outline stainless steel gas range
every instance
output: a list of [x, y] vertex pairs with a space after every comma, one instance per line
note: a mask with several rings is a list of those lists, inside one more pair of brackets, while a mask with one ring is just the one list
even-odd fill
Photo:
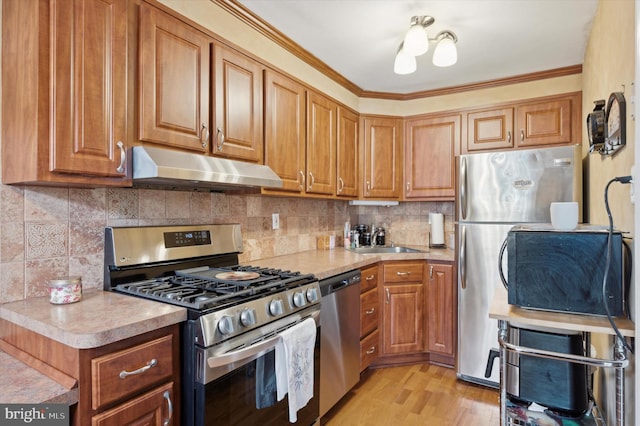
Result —
[[185, 425], [286, 425], [290, 424], [288, 397], [278, 401], [276, 395], [275, 348], [283, 332], [310, 318], [314, 320], [317, 332], [313, 355], [313, 398], [298, 411], [296, 424], [311, 425], [319, 418], [319, 357], [320, 337], [319, 320], [321, 295], [317, 279], [313, 275], [277, 269], [238, 265], [238, 255], [242, 250], [242, 239], [239, 224], [143, 227], [109, 227], [105, 229], [105, 264], [104, 289], [185, 307], [189, 318], [181, 327], [181, 419], [173, 423]]

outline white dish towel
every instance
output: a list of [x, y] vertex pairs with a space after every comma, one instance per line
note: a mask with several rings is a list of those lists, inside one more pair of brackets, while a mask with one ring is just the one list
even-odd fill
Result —
[[297, 420], [297, 411], [305, 406], [313, 396], [314, 382], [314, 351], [316, 336], [316, 323], [311, 317], [287, 329], [280, 333], [281, 338], [275, 349], [275, 366], [277, 386], [277, 400], [282, 400], [288, 393], [289, 407], [289, 421], [294, 424]]

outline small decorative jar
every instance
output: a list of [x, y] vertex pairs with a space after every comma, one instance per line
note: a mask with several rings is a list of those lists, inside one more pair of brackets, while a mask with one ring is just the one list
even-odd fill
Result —
[[82, 296], [82, 288], [81, 277], [77, 276], [72, 276], [72, 277], [53, 279], [49, 281], [50, 297], [50, 303], [55, 304], [67, 304], [76, 302], [80, 300]]

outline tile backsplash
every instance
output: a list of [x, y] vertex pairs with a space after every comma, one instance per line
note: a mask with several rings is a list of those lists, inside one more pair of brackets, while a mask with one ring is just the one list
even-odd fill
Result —
[[[240, 256], [241, 262], [246, 263], [256, 259], [315, 249], [317, 235], [335, 232], [338, 244], [342, 244], [342, 228], [348, 218], [352, 224], [363, 223], [386, 227], [387, 240], [400, 244], [426, 245], [428, 241], [428, 213], [433, 212], [445, 213], [445, 231], [446, 235], [453, 233], [453, 203], [441, 202], [412, 202], [393, 207], [355, 207], [342, 200], [321, 200], [267, 196], [120, 188], [105, 188], [87, 189], [0, 185], [0, 303], [48, 295], [47, 281], [52, 278], [73, 275], [81, 275], [84, 288], [102, 288], [104, 226], [132, 226], [210, 223], [241, 223], [244, 251]], [[271, 230], [271, 213], [280, 214], [280, 230]]]

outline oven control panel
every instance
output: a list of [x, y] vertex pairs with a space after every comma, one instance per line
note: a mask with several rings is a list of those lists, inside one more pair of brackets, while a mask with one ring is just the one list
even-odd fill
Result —
[[243, 303], [221, 310], [203, 315], [197, 320], [196, 343], [201, 346], [207, 347], [216, 344], [292, 314], [316, 304], [320, 304], [320, 290], [318, 282], [314, 281], [295, 288], [284, 290], [275, 294]]

